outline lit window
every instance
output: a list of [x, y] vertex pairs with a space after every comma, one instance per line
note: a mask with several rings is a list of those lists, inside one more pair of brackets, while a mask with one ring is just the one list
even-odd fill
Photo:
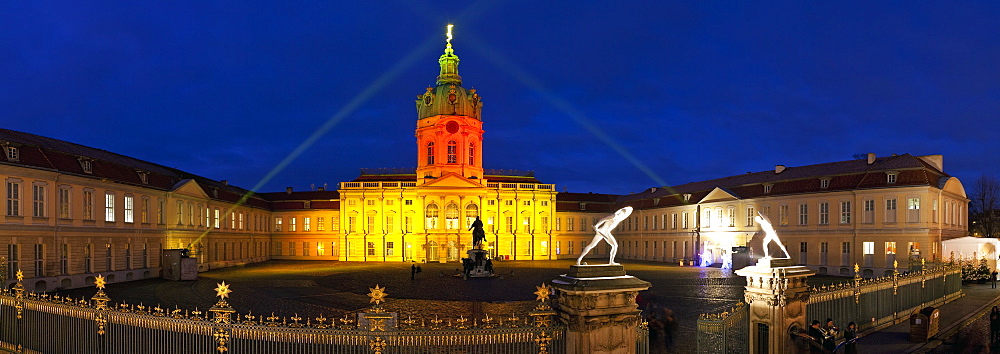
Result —
[[447, 163], [452, 164], [457, 163], [457, 143], [454, 141], [449, 141], [447, 147]]
[[435, 163], [434, 158], [434, 143], [430, 141], [427, 145], [426, 149], [427, 159], [427, 165], [431, 165]]
[[766, 194], [772, 193], [771, 192], [773, 185], [771, 184], [766, 184], [764, 185], [763, 186], [765, 195]]
[[278, 232], [282, 231], [282, 221], [283, 221], [281, 217], [275, 217], [274, 230], [274, 231]]
[[105, 200], [105, 222], [115, 222], [115, 196], [112, 192], [107, 192]]
[[894, 172], [888, 172], [887, 175], [887, 183], [889, 184], [893, 184], [897, 182], [897, 179], [898, 173]]
[[16, 182], [7, 182], [6, 195], [7, 193], [7, 216], [20, 216], [20, 183]]
[[311, 231], [311, 218], [307, 217], [303, 218], [303, 231]]
[[851, 201], [843, 201], [840, 203], [841, 207], [841, 211], [840, 224], [851, 224]]
[[41, 185], [33, 185], [32, 188], [33, 213], [32, 216], [37, 217], [45, 217], [45, 186]]
[[126, 195], [124, 198], [124, 222], [129, 223], [134, 223], [134, 197], [130, 195]]
[[468, 157], [469, 155], [469, 160], [468, 164], [471, 166], [475, 166], [475, 153], [476, 147], [475, 143], [470, 143], [469, 148], [469, 152]]

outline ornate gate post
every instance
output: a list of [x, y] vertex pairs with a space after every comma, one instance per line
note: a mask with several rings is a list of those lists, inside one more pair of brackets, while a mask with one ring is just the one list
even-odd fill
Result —
[[809, 289], [806, 283], [806, 278], [816, 273], [803, 266], [797, 266], [790, 258], [776, 258], [772, 259], [762, 259], [755, 265], [739, 269], [736, 273], [747, 278], [747, 284], [745, 292], [745, 300], [749, 305], [749, 332], [750, 353], [760, 354], [767, 353], [787, 353], [796, 351], [792, 335], [797, 331], [807, 329], [806, 302], [809, 297]]
[[554, 305], [561, 322], [567, 325], [566, 342], [566, 353], [636, 353], [637, 328], [642, 320], [636, 301], [637, 292], [650, 288], [650, 283], [626, 274], [622, 265], [614, 265], [571, 265], [569, 273], [551, 281], [552, 287], [557, 289], [557, 300]]

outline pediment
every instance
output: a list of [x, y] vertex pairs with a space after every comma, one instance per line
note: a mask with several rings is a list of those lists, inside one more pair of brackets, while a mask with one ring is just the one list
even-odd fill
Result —
[[442, 176], [426, 182], [420, 187], [443, 188], [481, 188], [484, 186], [476, 180], [469, 179], [455, 173], [448, 173]]
[[740, 198], [736, 195], [730, 191], [723, 188], [717, 187], [709, 192], [699, 203], [713, 202], [724, 201], [739, 200]]
[[189, 196], [199, 198], [207, 198], [208, 196], [200, 185], [195, 180], [191, 179], [186, 179], [181, 181], [174, 185], [171, 192], [175, 194]]

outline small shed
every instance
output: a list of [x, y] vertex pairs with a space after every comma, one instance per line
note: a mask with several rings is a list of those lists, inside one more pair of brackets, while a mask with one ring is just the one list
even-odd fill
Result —
[[934, 307], [927, 307], [910, 315], [910, 341], [924, 342], [936, 335], [938, 331], [940, 314], [938, 309]]

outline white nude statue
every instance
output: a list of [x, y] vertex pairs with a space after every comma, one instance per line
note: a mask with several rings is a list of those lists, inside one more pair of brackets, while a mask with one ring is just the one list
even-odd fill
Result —
[[772, 258], [768, 250], [767, 245], [770, 242], [775, 242], [784, 254], [784, 257], [778, 257], [781, 258], [790, 258], [790, 257], [786, 249], [781, 242], [769, 219], [764, 215], [759, 212], [755, 219], [760, 225], [765, 234], [765, 237], [762, 245], [765, 255], [764, 259], [770, 259]]
[[593, 239], [583, 250], [581, 254], [578, 258], [576, 264], [580, 265], [583, 257], [603, 239], [611, 246], [610, 252], [609, 265], [619, 265], [614, 261], [617, 252], [618, 246], [617, 242], [611, 232], [619, 223], [630, 215], [634, 208], [627, 206], [620, 209], [613, 214], [600, 219], [593, 227], [596, 233]]

